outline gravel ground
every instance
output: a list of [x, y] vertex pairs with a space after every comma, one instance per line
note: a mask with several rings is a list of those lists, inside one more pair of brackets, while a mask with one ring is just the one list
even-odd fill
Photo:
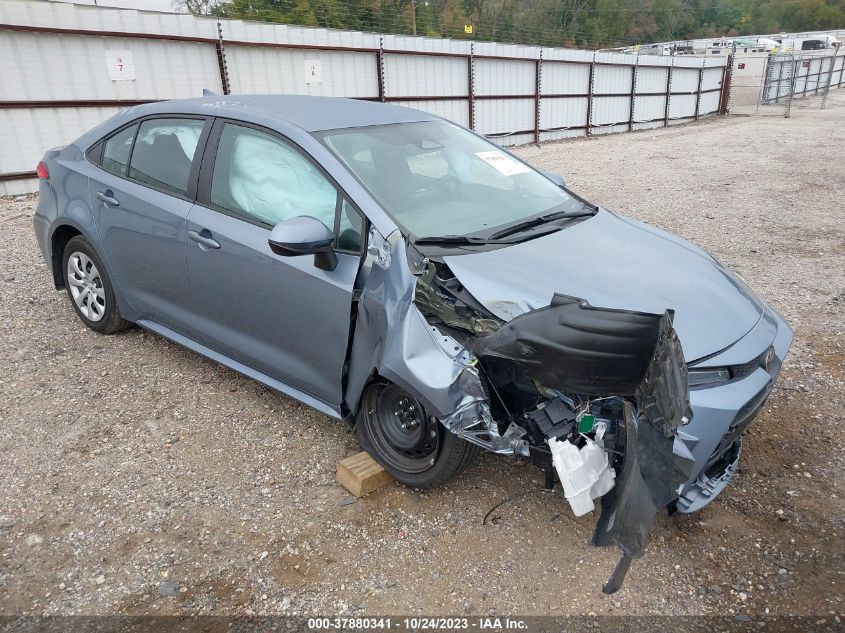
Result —
[[599, 589], [619, 557], [615, 549], [592, 549], [588, 544], [596, 516], [574, 519], [564, 500], [541, 494], [524, 496], [495, 511], [492, 524], [480, 525], [486, 510], [505, 496], [541, 485], [540, 471], [522, 462], [484, 455], [453, 484], [427, 493], [392, 484], [355, 503], [335, 482], [336, 462], [359, 449], [345, 426], [139, 328], [110, 338], [91, 333], [76, 319], [66, 296], [53, 290], [31, 230], [35, 196], [1, 200], [4, 301], [0, 302], [0, 456], [0, 614], [269, 614], [273, 613], [466, 614], [637, 614], [816, 615], [833, 624], [843, 611], [843, 459], [845, 252], [844, 168], [845, 91], [832, 93], [825, 112], [796, 103], [793, 119], [731, 118], [652, 131], [521, 148], [518, 153], [541, 168], [563, 173], [572, 187], [591, 200], [675, 232], [708, 250], [737, 271], [796, 328], [796, 340], [776, 390], [747, 436], [738, 477], [719, 499], [697, 515], [657, 519], [645, 560], [635, 563], [621, 592], [607, 597]]

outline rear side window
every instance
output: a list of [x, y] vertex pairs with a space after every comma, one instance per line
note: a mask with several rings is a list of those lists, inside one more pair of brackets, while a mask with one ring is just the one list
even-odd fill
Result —
[[125, 129], [115, 134], [105, 141], [101, 166], [107, 171], [119, 176], [126, 176], [128, 164], [133, 142], [138, 126], [137, 124]]
[[193, 159], [205, 122], [201, 120], [183, 119], [154, 119], [142, 121], [131, 157], [129, 177], [157, 189], [171, 193], [185, 195], [187, 191], [190, 172]]

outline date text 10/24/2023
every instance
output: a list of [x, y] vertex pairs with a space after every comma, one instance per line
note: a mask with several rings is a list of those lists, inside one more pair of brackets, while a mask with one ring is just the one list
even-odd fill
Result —
[[438, 631], [463, 630], [516, 631], [528, 629], [528, 623], [524, 619], [505, 617], [478, 617], [474, 618], [460, 617], [434, 617], [417, 616], [399, 618], [377, 617], [308, 618], [308, 629], [313, 631], [330, 630], [365, 630]]

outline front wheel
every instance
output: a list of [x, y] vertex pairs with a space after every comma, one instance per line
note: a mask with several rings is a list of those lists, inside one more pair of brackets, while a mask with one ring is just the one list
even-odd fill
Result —
[[424, 488], [441, 485], [461, 473], [473, 460], [478, 452], [478, 447], [463, 440], [447, 430], [432, 416], [428, 416], [420, 403], [406, 391], [394, 384], [381, 382], [370, 385], [362, 398], [357, 417], [356, 432], [359, 443], [399, 481], [409, 486]]

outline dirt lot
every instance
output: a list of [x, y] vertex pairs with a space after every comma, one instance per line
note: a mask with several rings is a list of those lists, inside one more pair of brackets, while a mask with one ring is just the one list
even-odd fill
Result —
[[697, 515], [657, 519], [645, 560], [635, 563], [621, 592], [607, 597], [599, 589], [618, 559], [618, 551], [588, 546], [596, 515], [574, 519], [564, 500], [547, 494], [526, 495], [495, 511], [493, 524], [480, 525], [485, 512], [502, 497], [540, 485], [540, 472], [526, 463], [484, 455], [454, 484], [427, 493], [391, 485], [354, 504], [334, 480], [335, 465], [358, 448], [345, 426], [139, 328], [110, 338], [87, 331], [76, 318], [65, 295], [54, 291], [31, 232], [35, 196], [0, 200], [4, 300], [0, 302], [0, 464], [0, 614], [212, 613], [523, 614], [791, 614], [818, 615], [835, 626], [845, 609], [843, 466], [845, 443], [845, 211], [842, 193], [845, 189], [845, 92], [832, 93], [826, 112], [797, 105], [792, 119], [741, 118], [520, 149], [519, 153], [541, 168], [559, 172], [585, 197], [691, 239], [737, 271], [796, 328], [795, 344], [773, 396], [747, 436], [738, 478], [719, 499]]

